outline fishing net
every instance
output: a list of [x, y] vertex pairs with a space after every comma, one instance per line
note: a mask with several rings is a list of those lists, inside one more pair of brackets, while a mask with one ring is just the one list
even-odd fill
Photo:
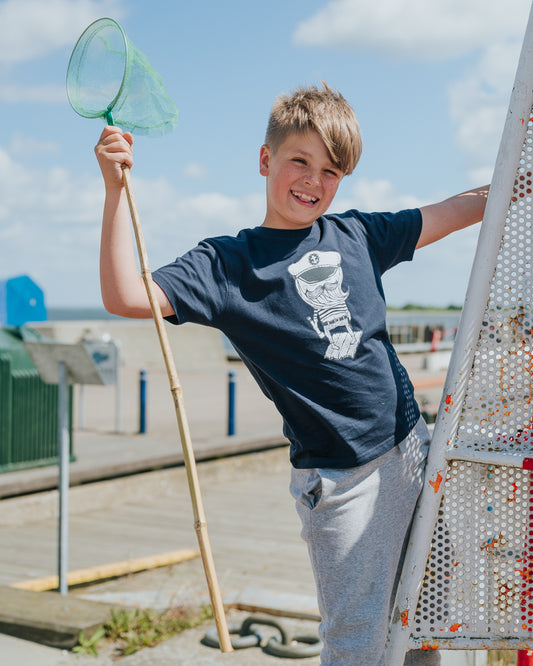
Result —
[[70, 59], [67, 72], [67, 96], [72, 107], [79, 115], [89, 118], [103, 118], [107, 124], [119, 126], [133, 133], [152, 136], [162, 135], [172, 130], [177, 123], [177, 109], [165, 91], [162, 80], [145, 55], [138, 50], [127, 37], [119, 24], [112, 19], [103, 18], [94, 22], [83, 32], [75, 46]]

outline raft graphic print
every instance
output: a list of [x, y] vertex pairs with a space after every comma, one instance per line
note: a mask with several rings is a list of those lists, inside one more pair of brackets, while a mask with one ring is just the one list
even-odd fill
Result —
[[341, 360], [347, 358], [354, 358], [362, 333], [361, 331], [353, 331], [351, 323], [351, 315], [346, 303], [350, 290], [343, 291], [342, 286], [343, 272], [341, 266], [341, 255], [334, 251], [312, 251], [307, 253], [297, 262], [290, 265], [288, 269], [290, 274], [294, 277], [297, 290], [303, 301], [313, 308], [313, 316], [306, 317], [319, 338], [330, 342], [323, 358]]

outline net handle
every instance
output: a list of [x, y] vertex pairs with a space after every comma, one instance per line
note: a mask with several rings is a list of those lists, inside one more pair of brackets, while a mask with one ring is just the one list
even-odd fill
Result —
[[170, 346], [159, 303], [154, 292], [154, 285], [149, 267], [144, 239], [131, 183], [131, 175], [129, 166], [122, 164], [123, 182], [127, 197], [140, 261], [141, 272], [149, 300], [161, 347], [172, 393], [181, 440], [194, 517], [194, 523], [207, 582], [220, 644], [222, 652], [231, 652], [233, 649], [228, 629], [207, 531], [207, 524], [204, 511], [193, 448], [183, 398], [183, 394]]

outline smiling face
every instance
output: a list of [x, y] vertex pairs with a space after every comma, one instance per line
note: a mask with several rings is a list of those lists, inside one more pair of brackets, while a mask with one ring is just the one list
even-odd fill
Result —
[[260, 173], [267, 178], [267, 211], [263, 226], [282, 229], [295, 229], [308, 227], [328, 209], [335, 195], [343, 174], [339, 168], [333, 164], [323, 141], [316, 131], [310, 131], [303, 133], [294, 133], [289, 135], [276, 151], [272, 151], [268, 146], [262, 145], [260, 153]]

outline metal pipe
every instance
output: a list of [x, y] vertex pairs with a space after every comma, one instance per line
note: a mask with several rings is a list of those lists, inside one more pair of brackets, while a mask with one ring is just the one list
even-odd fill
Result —
[[68, 589], [67, 575], [68, 571], [68, 502], [69, 480], [69, 395], [66, 365], [64, 361], [59, 361], [58, 403], [58, 445], [59, 467], [59, 500], [58, 563], [59, 593], [63, 595], [67, 595]]
[[228, 374], [228, 416], [227, 433], [229, 437], [235, 435], [235, 418], [236, 396], [236, 372], [230, 371]]
[[147, 371], [143, 369], [140, 371], [139, 390], [139, 407], [140, 411], [139, 426], [139, 434], [146, 434], [146, 406], [147, 384]]

